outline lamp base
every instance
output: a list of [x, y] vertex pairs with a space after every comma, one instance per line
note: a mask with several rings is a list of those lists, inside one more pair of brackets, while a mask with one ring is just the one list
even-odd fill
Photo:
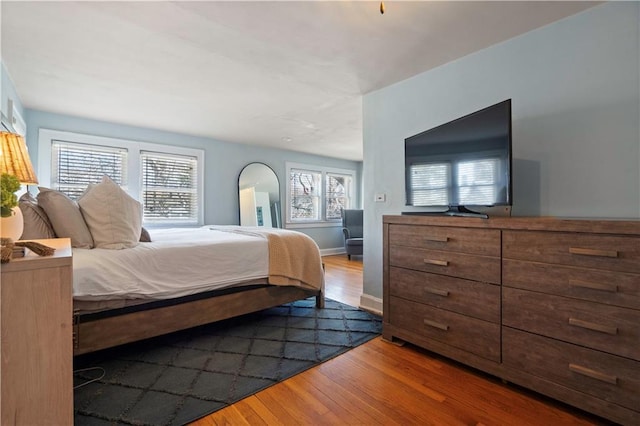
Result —
[[17, 206], [12, 209], [12, 215], [8, 217], [0, 217], [0, 237], [5, 238], [10, 238], [14, 241], [19, 240], [22, 235], [24, 228], [24, 222], [22, 213], [20, 208]]

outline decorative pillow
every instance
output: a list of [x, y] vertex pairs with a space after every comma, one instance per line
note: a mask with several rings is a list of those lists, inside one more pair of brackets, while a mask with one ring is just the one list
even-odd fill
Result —
[[142, 227], [139, 241], [142, 242], [151, 242], [151, 238], [149, 232], [143, 227]]
[[39, 187], [39, 193], [37, 196], [38, 205], [44, 210], [52, 225], [56, 236], [61, 238], [66, 237], [70, 238], [72, 247], [90, 249], [94, 246], [92, 237], [76, 202], [72, 200], [64, 193], [44, 187]]
[[24, 223], [24, 229], [20, 240], [39, 239], [44, 239], [55, 238], [56, 236], [51, 223], [44, 210], [38, 205], [36, 200], [31, 193], [27, 192], [19, 198], [19, 206], [23, 215]]
[[89, 187], [77, 202], [97, 248], [114, 249], [130, 248], [136, 246], [140, 240], [142, 227], [142, 205], [130, 196], [108, 177], [104, 176], [101, 183]]

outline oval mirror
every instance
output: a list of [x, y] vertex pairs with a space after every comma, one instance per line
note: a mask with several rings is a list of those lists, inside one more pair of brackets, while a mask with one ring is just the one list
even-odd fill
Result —
[[243, 168], [238, 179], [240, 222], [240, 226], [259, 226], [281, 228], [280, 209], [280, 189], [278, 177], [270, 167], [262, 163], [250, 163]]

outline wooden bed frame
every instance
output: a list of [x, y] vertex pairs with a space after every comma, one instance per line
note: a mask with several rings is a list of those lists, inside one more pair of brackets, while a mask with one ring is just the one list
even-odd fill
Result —
[[246, 314], [314, 296], [316, 297], [316, 308], [324, 308], [324, 288], [317, 290], [311, 290], [290, 286], [266, 286], [264, 287], [253, 287], [240, 291], [173, 305], [135, 311], [99, 319], [83, 320], [83, 314], [74, 314], [74, 356], [161, 335]]

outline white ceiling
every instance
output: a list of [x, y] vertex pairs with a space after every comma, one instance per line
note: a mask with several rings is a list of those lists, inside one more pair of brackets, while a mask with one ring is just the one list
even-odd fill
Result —
[[379, 2], [357, 1], [292, 1], [100, 2], [15, 2], [1, 1], [1, 56], [25, 108], [40, 110], [235, 142], [276, 147], [352, 160], [362, 160], [362, 95], [593, 6], [593, 2], [416, 1], [410, 2], [386, 0], [386, 14], [379, 14]]

